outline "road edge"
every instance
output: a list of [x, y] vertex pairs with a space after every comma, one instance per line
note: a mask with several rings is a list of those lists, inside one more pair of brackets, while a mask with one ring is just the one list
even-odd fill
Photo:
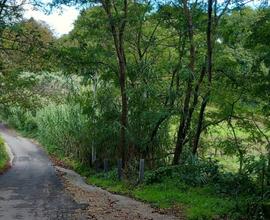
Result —
[[[77, 203], [83, 205], [87, 207], [96, 207], [96, 205], [93, 205], [93, 201], [86, 199], [81, 196], [76, 196], [77, 190], [73, 191], [72, 188], [76, 188], [83, 191], [82, 192], [99, 194], [103, 196], [108, 197], [108, 201], [110, 201], [110, 204], [117, 204], [122, 207], [124, 201], [131, 201], [130, 204], [135, 204], [139, 207], [144, 207], [142, 208], [150, 211], [144, 218], [137, 218], [140, 219], [157, 219], [155, 218], [158, 214], [158, 219], [167, 220], [185, 219], [183, 214], [181, 217], [176, 215], [172, 212], [163, 212], [155, 207], [154, 207], [149, 203], [124, 194], [114, 193], [108, 190], [103, 188], [86, 182], [86, 178], [75, 171], [71, 169], [64, 168], [57, 165], [53, 165], [56, 171], [59, 175], [64, 184], [65, 189], [69, 192]], [[90, 215], [96, 216], [90, 210]], [[148, 218], [147, 215], [152, 215], [154, 216]], [[99, 218], [94, 218], [97, 219]], [[104, 218], [107, 219], [109, 218]]]

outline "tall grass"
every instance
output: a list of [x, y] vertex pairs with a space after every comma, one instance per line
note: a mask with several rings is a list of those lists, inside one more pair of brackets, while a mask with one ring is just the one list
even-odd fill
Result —
[[38, 128], [37, 134], [40, 141], [43, 145], [47, 146], [48, 151], [60, 154], [67, 156], [75, 157], [83, 161], [87, 159], [89, 153], [89, 149], [88, 130], [89, 130], [87, 125], [88, 123], [87, 117], [83, 114], [79, 105], [64, 104], [58, 105], [54, 104], [50, 104], [50, 105], [38, 111], [36, 117], [36, 121]]
[[17, 106], [13, 106], [5, 109], [1, 113], [1, 118], [9, 125], [21, 131], [23, 131], [29, 134], [33, 134], [36, 131], [37, 127], [37, 126], [34, 115], [33, 114], [30, 110], [27, 110]]

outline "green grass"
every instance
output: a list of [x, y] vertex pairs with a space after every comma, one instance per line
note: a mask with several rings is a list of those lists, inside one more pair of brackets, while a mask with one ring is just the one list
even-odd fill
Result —
[[181, 207], [182, 208], [187, 219], [192, 220], [206, 219], [208, 220], [223, 217], [230, 213], [236, 205], [236, 201], [230, 197], [223, 197], [214, 192], [214, 188], [210, 186], [200, 187], [190, 187], [176, 180], [172, 180], [168, 179], [161, 183], [157, 183], [149, 185], [130, 186], [128, 183], [116, 181], [116, 180], [99, 175], [93, 175], [87, 178], [87, 183], [96, 185], [115, 193], [125, 194], [137, 199], [151, 204], [156, 207], [161, 208]]
[[123, 182], [114, 180], [107, 178], [98, 177], [97, 175], [93, 175], [93, 176], [87, 178], [87, 182], [90, 184], [93, 184], [101, 187], [106, 189], [111, 192], [115, 193], [124, 194], [130, 194], [131, 196], [129, 186]]
[[9, 158], [5, 148], [4, 142], [1, 136], [0, 137], [0, 172], [5, 168], [9, 160]]

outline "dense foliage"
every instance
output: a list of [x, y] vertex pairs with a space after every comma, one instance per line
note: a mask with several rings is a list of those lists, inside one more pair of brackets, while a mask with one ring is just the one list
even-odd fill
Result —
[[[13, 14], [1, 15], [0, 44], [0, 111], [2, 119], [14, 127], [37, 138], [54, 156], [69, 158], [87, 169], [91, 166], [98, 170], [103, 170], [103, 159], [109, 159], [110, 167], [114, 167], [118, 159], [122, 159], [125, 178], [130, 183], [137, 185], [138, 160], [143, 157], [146, 163], [145, 187], [174, 182], [173, 189], [182, 186], [197, 188], [211, 188], [211, 195], [228, 197], [235, 202], [219, 213], [225, 218], [224, 212], [230, 212], [233, 208], [234, 218], [240, 219], [239, 215], [249, 215], [250, 219], [262, 218], [264, 203], [269, 200], [270, 180], [270, 59], [269, 29], [270, 9], [264, 4], [249, 5], [242, 1], [155, 1], [102, 0], [94, 1], [67, 1], [55, 0], [51, 6], [56, 7], [62, 4], [77, 4], [84, 6], [70, 33], [56, 39], [46, 25], [33, 19], [24, 20], [21, 15], [21, 7]], [[114, 181], [117, 175], [113, 170], [108, 179]], [[208, 213], [206, 219], [214, 216]], [[138, 191], [138, 198], [143, 197]], [[256, 212], [250, 212], [254, 208]]]
[[5, 143], [4, 142], [1, 136], [0, 137], [0, 174], [3, 170], [3, 169], [7, 168], [9, 160], [9, 157], [6, 151]]

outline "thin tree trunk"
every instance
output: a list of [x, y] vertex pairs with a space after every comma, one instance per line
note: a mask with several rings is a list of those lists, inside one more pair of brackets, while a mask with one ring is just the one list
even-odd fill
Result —
[[200, 110], [199, 116], [198, 123], [194, 140], [194, 144], [193, 146], [192, 153], [195, 155], [197, 152], [198, 147], [203, 125], [204, 117], [205, 110], [209, 100], [211, 92], [212, 80], [212, 49], [213, 51], [212, 44], [212, 14], [213, 0], [208, 0], [208, 17], [207, 36], [207, 63], [208, 83], [208, 90], [206, 94], [203, 99]]
[[177, 139], [174, 154], [173, 160], [172, 164], [175, 165], [179, 163], [180, 157], [182, 152], [186, 137], [187, 131], [189, 129], [189, 125], [190, 121], [189, 118], [190, 104], [190, 100], [192, 95], [192, 91], [193, 85], [192, 87], [194, 77], [195, 61], [195, 51], [193, 27], [193, 23], [189, 8], [188, 7], [187, 0], [183, 0], [184, 11], [187, 18], [188, 28], [188, 35], [190, 43], [190, 58], [189, 69], [190, 71], [186, 89], [183, 109], [181, 115], [181, 119], [179, 128], [177, 134]]
[[126, 131], [128, 124], [128, 102], [126, 88], [126, 61], [124, 47], [124, 33], [126, 25], [128, 4], [126, 0], [124, 0], [123, 5], [123, 16], [118, 24], [115, 22], [111, 11], [112, 9], [113, 3], [111, 0], [107, 1], [103, 0], [102, 5], [108, 17], [112, 35], [113, 37], [118, 63], [119, 72], [118, 77], [120, 86], [121, 96], [121, 116], [120, 121], [121, 125], [120, 132], [119, 153], [119, 155], [122, 159], [123, 168], [126, 164], [127, 151], [126, 146], [127, 146], [126, 139]]
[[120, 140], [120, 144], [119, 148], [123, 163], [123, 167], [125, 166], [126, 162], [126, 130], [128, 123], [128, 104], [126, 90], [126, 68], [124, 64], [122, 63], [121, 62], [120, 69], [120, 79], [121, 97], [122, 103], [121, 122]]
[[204, 117], [205, 108], [206, 108], [208, 100], [207, 99], [207, 98], [203, 100], [200, 111], [199, 116], [198, 124], [197, 127], [194, 140], [192, 152], [194, 156], [197, 152], [197, 148], [198, 149], [200, 137], [202, 129], [202, 128]]

